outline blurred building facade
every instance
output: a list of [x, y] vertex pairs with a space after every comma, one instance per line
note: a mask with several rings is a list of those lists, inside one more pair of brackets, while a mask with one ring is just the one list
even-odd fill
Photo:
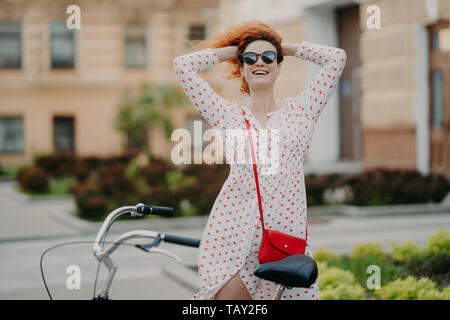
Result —
[[[346, 49], [348, 59], [337, 90], [333, 94], [318, 123], [312, 140], [310, 152], [305, 162], [305, 171], [356, 171], [360, 168], [372, 168], [376, 167], [416, 169], [423, 174], [436, 173], [450, 175], [450, 31], [449, 27], [450, 1], [436, 0], [265, 0], [258, 1], [232, 0], [223, 2], [221, 20], [225, 22], [223, 26], [254, 18], [266, 21], [279, 31], [284, 41], [293, 42], [305, 41]], [[280, 102], [283, 97], [298, 94], [307, 84], [319, 67], [309, 63], [305, 66], [297, 61], [286, 59], [285, 73], [278, 79], [276, 92]], [[375, 28], [378, 17], [379, 28]], [[301, 70], [299, 74], [290, 70]], [[232, 96], [231, 90], [227, 95]]]
[[[123, 89], [128, 88], [137, 92], [143, 82], [172, 83], [179, 86], [175, 79], [172, 65], [174, 57], [191, 51], [184, 40], [200, 39], [208, 36], [207, 32], [216, 24], [218, 0], [79, 0], [0, 0], [0, 163], [22, 163], [31, 161], [34, 155], [59, 151], [71, 151], [81, 156], [108, 156], [123, 152], [124, 138], [114, 127], [114, 119], [117, 113]], [[160, 156], [169, 156], [171, 146], [160, 130], [153, 130], [150, 135], [154, 153]], [[191, 115], [199, 116], [192, 107], [183, 106], [171, 113], [175, 127], [186, 127], [192, 122]], [[70, 5], [79, 5], [82, 29], [69, 30], [65, 23], [72, 14], [65, 12]]]
[[[39, 0], [0, 0], [0, 162], [29, 161], [34, 154], [67, 149], [82, 155], [106, 155], [119, 153], [123, 146], [123, 137], [112, 127], [122, 89], [136, 87], [144, 81], [178, 84], [172, 69], [173, 58], [190, 51], [184, 40], [208, 37], [238, 22], [255, 18], [271, 24], [288, 43], [305, 41], [344, 48], [349, 58], [337, 90], [332, 96], [317, 125], [305, 166], [309, 171], [358, 171], [363, 168], [380, 167], [416, 169], [424, 174], [432, 172], [450, 174], [450, 37], [449, 30], [450, 3], [443, 0], [218, 0], [93, 0], [89, 1]], [[275, 88], [275, 98], [280, 105], [285, 97], [299, 95], [319, 67], [290, 57], [283, 62], [282, 71]], [[244, 105], [249, 99], [240, 94], [238, 81], [225, 79], [227, 64], [221, 64], [201, 74], [216, 91], [227, 99]], [[202, 118], [192, 106], [186, 105], [171, 112], [175, 127], [193, 129], [193, 122]], [[165, 139], [159, 130], [154, 130], [149, 137], [153, 152], [169, 159], [173, 143]], [[82, 29], [72, 32], [64, 28], [67, 6], [77, 4], [81, 9]], [[378, 9], [380, 29], [372, 28]], [[200, 153], [205, 143], [194, 144]]]

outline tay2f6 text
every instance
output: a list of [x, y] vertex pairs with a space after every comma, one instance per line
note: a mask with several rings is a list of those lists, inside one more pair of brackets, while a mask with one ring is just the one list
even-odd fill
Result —
[[266, 315], [267, 313], [267, 306], [265, 305], [238, 305], [240, 304], [234, 305], [229, 305], [227, 304], [226, 306], [228, 314], [231, 315]]

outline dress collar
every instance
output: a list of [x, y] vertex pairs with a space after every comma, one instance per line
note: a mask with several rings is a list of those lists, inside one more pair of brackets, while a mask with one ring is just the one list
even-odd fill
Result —
[[[259, 122], [248, 107], [244, 105], [245, 106], [241, 106], [241, 109], [245, 119], [249, 120], [250, 125], [258, 129], [263, 129]], [[265, 114], [270, 117], [269, 118], [266, 123], [266, 128], [267, 130], [267, 125], [271, 119], [274, 115], [276, 113], [281, 110], [284, 106], [288, 104], [288, 100], [291, 98], [286, 98], [284, 102], [284, 105], [277, 110], [267, 113]]]

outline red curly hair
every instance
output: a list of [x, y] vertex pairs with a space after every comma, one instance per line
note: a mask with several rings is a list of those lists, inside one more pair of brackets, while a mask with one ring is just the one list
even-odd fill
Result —
[[[259, 20], [254, 19], [250, 21], [245, 21], [229, 27], [225, 32], [213, 35], [211, 39], [191, 41], [187, 41], [191, 46], [199, 50], [209, 48], [217, 48], [229, 46], [238, 46], [238, 58], [242, 52], [243, 53], [248, 45], [255, 40], [264, 40], [269, 42], [275, 46], [278, 53], [276, 62], [281, 63], [283, 60], [281, 45], [282, 39], [280, 35], [269, 25]], [[231, 66], [230, 75], [226, 77], [229, 79], [234, 78], [241, 79], [241, 85], [240, 89], [243, 94], [251, 95], [248, 84], [243, 76], [241, 75], [240, 70], [242, 63], [239, 59], [231, 59], [227, 61]]]

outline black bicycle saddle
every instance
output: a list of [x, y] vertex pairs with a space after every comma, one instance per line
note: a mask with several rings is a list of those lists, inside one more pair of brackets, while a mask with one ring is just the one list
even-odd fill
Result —
[[280, 284], [286, 287], [298, 287], [309, 288], [315, 281], [318, 275], [317, 265], [314, 259], [309, 256], [302, 254], [297, 254], [295, 255], [291, 255], [281, 260], [273, 262], [261, 264], [254, 273], [257, 277]]

